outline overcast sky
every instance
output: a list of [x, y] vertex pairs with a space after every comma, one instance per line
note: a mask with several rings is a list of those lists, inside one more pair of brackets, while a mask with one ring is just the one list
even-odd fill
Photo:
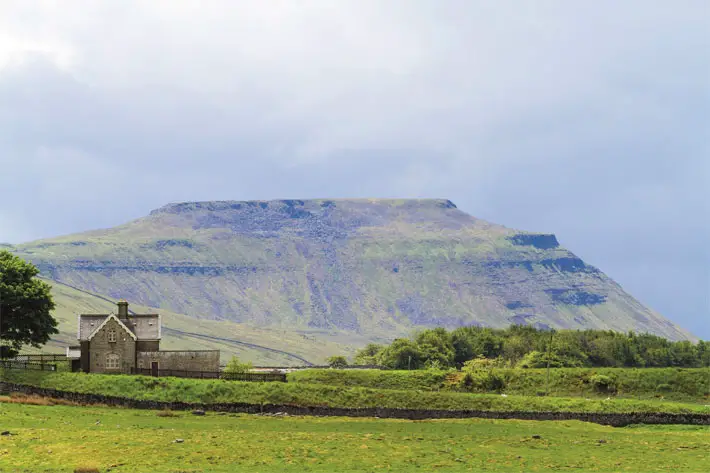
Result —
[[0, 240], [13, 243], [120, 224], [172, 201], [330, 197], [446, 197], [472, 215], [518, 229], [556, 233], [563, 245], [611, 276], [643, 302], [702, 337], [710, 339], [710, 145], [710, 1], [622, 1], [329, 0], [181, 1], [58, 1], [0, 0]]

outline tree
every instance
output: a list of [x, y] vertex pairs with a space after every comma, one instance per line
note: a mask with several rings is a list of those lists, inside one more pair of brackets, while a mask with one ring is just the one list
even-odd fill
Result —
[[344, 356], [330, 356], [326, 361], [328, 365], [332, 368], [340, 369], [348, 366], [348, 362]]
[[417, 344], [409, 339], [400, 338], [395, 340], [378, 355], [381, 364], [392, 369], [418, 369], [423, 363], [422, 355]]
[[371, 343], [360, 350], [357, 351], [354, 358], [354, 363], [357, 365], [378, 365], [378, 355], [386, 348], [382, 345]]
[[52, 317], [51, 312], [55, 307], [51, 294], [51, 286], [35, 277], [40, 273], [34, 265], [19, 258], [6, 251], [2, 250], [0, 254], [0, 346], [0, 358], [13, 357], [18, 353], [23, 345], [29, 345], [38, 348], [47, 343], [51, 336], [58, 333], [56, 320]]
[[228, 363], [224, 369], [224, 373], [229, 374], [234, 374], [247, 373], [253, 368], [253, 364], [250, 362], [241, 362], [237, 356], [233, 356]]
[[443, 328], [436, 328], [422, 331], [415, 339], [424, 362], [430, 367], [433, 363], [435, 366], [446, 367], [454, 366], [455, 351], [450, 334]]

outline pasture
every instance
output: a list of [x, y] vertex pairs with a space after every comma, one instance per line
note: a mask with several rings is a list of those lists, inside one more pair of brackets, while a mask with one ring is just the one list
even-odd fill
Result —
[[0, 436], [0, 472], [72, 472], [79, 468], [89, 471], [176, 473], [181, 472], [283, 472], [462, 471], [610, 471], [647, 472], [658, 471], [695, 472], [706, 471], [710, 456], [710, 427], [688, 426], [635, 426], [615, 428], [573, 421], [553, 422], [478, 419], [417, 421], [362, 418], [273, 417], [249, 415], [208, 413], [204, 416], [195, 416], [188, 412], [168, 412], [114, 408], [49, 405], [45, 398], [0, 398], [0, 424], [9, 434]]
[[157, 378], [142, 376], [44, 372], [40, 371], [5, 370], [3, 380], [65, 391], [123, 397], [143, 400], [188, 402], [193, 403], [219, 403], [242, 402], [254, 404], [284, 404], [301, 406], [360, 407], [384, 407], [414, 409], [477, 410], [500, 411], [592, 412], [615, 413], [641, 412], [690, 413], [709, 414], [710, 410], [705, 404], [672, 402], [654, 399], [559, 397], [547, 397], [431, 391], [386, 389], [355, 386], [338, 386], [297, 382], [279, 383], [257, 383], [233, 381], [172, 378]]

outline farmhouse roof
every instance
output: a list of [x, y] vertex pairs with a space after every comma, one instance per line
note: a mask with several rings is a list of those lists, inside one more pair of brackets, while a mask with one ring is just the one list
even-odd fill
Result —
[[136, 335], [114, 314], [110, 314], [109, 316], [105, 318], [101, 324], [89, 335], [88, 340], [91, 340], [103, 327], [110, 320], [115, 320], [129, 335], [129, 336], [135, 340], [137, 340]]
[[159, 314], [129, 314], [125, 317], [117, 316], [114, 314], [80, 314], [78, 317], [78, 330], [77, 337], [79, 341], [86, 341], [90, 339], [94, 332], [112, 316], [117, 320], [138, 340], [161, 340], [161, 318]]

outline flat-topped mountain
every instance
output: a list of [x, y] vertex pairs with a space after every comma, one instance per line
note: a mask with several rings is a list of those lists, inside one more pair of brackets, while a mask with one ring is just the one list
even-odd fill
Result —
[[230, 201], [175, 203], [159, 208], [145, 217], [114, 228], [15, 245], [13, 252], [36, 263], [44, 276], [86, 291], [199, 318], [231, 321], [273, 328], [332, 330], [389, 338], [409, 333], [414, 327], [480, 324], [502, 328], [513, 323], [562, 328], [586, 328], [649, 332], [673, 339], [692, 338], [688, 333], [641, 304], [602, 272], [559, 245], [555, 235], [522, 232], [481, 220], [464, 213], [448, 200], [334, 199], [330, 200]]

